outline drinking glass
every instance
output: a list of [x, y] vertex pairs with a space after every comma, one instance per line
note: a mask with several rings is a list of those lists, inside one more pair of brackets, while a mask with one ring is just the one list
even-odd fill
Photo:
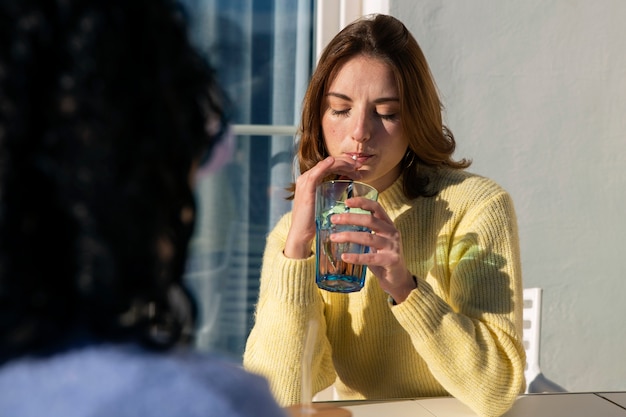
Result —
[[354, 197], [364, 197], [376, 201], [378, 197], [378, 193], [376, 189], [364, 183], [350, 180], [335, 180], [321, 183], [316, 189], [316, 283], [320, 289], [335, 292], [346, 293], [360, 291], [363, 287], [365, 282], [366, 266], [353, 264], [342, 261], [341, 257], [342, 253], [356, 253], [363, 254], [369, 252], [369, 247], [351, 242], [343, 243], [330, 242], [329, 236], [334, 233], [348, 231], [371, 232], [369, 228], [353, 225], [336, 225], [331, 223], [330, 216], [340, 213], [353, 213], [370, 214], [370, 212], [359, 208], [350, 208], [345, 205], [345, 200]]

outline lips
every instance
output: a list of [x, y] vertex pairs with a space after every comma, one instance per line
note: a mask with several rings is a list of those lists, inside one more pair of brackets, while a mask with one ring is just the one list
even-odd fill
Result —
[[363, 163], [365, 162], [373, 156], [374, 155], [362, 153], [348, 153], [347, 155], [352, 159], [361, 163]]

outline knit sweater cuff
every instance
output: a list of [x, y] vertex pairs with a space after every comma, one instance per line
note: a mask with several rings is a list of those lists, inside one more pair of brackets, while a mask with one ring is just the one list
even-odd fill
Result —
[[406, 299], [401, 303], [393, 307], [392, 311], [398, 321], [404, 328], [411, 329], [412, 334], [416, 335], [419, 339], [424, 340], [428, 338], [434, 334], [437, 328], [441, 325], [442, 319], [447, 313], [449, 309], [434, 293], [432, 287], [424, 280], [419, 280], [418, 287], [412, 291]]
[[288, 258], [281, 252], [278, 256], [277, 263], [274, 267], [274, 272], [269, 272], [275, 282], [271, 286], [273, 294], [279, 301], [292, 304], [305, 305], [317, 301], [319, 298], [317, 287], [315, 283], [315, 257], [311, 256], [305, 259], [294, 259]]

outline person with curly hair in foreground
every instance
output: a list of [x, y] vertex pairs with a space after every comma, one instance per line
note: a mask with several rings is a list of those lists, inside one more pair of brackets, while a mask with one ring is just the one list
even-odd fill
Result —
[[0, 4], [0, 408], [2, 415], [21, 416], [285, 416], [263, 379], [220, 357], [195, 353], [190, 347], [196, 307], [182, 280], [189, 241], [196, 213], [193, 190], [196, 172], [209, 158], [227, 123], [226, 102], [209, 63], [200, 56], [188, 40], [184, 10], [173, 0], [3, 0]]

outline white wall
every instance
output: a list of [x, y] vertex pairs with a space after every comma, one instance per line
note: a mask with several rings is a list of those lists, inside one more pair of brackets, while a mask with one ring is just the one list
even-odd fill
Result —
[[400, 18], [410, 29], [424, 50], [446, 105], [446, 120], [459, 142], [457, 155], [474, 159], [472, 171], [491, 177], [508, 189], [516, 203], [520, 231], [525, 286], [542, 286], [544, 290], [541, 366], [545, 374], [571, 391], [626, 390], [626, 180], [626, 2], [621, 0], [578, 1], [574, 0], [390, 0], [390, 14]]

